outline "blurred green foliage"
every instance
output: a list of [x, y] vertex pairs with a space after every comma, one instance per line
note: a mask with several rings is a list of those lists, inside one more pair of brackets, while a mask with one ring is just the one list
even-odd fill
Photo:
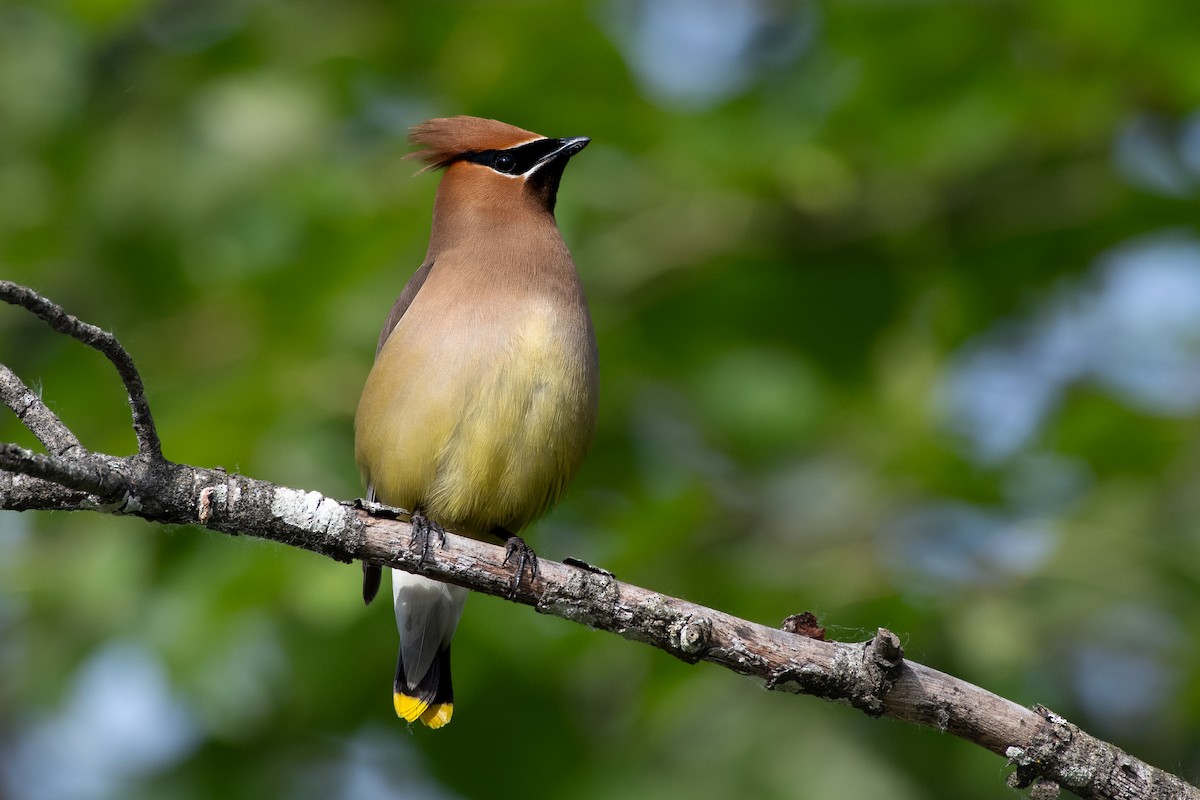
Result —
[[[770, 624], [812, 608], [836, 639], [865, 639], [880, 624], [902, 633], [910, 656], [1025, 704], [1042, 702], [1143, 758], [1194, 779], [1200, 774], [1200, 431], [1192, 398], [1200, 332], [1188, 327], [1200, 192], [1200, 5], [1176, 2], [792, 3], [745, 0], [401, 4], [372, 0], [53, 0], [0, 5], [0, 276], [30, 285], [121, 338], [142, 369], [168, 457], [349, 498], [361, 493], [352, 458], [352, 415], [384, 314], [424, 251], [436, 176], [413, 177], [403, 131], [425, 117], [461, 113], [495, 117], [547, 134], [593, 137], [564, 179], [557, 214], [588, 289], [602, 355], [602, 423], [592, 455], [565, 502], [531, 533], [539, 552], [601, 563], [625, 579]], [[361, 608], [357, 569], [270, 544], [93, 515], [0, 515], [0, 792], [15, 798], [774, 797], [1005, 798], [1002, 760], [947, 735], [876, 720], [811, 699], [770, 695], [748, 681], [484, 597], [472, 598], [456, 639], [457, 716], [445, 731], [404, 730], [388, 701], [396, 637], [388, 605]], [[133, 445], [120, 386], [104, 360], [13, 309], [0, 309], [0, 359], [32, 383], [92, 449], [127, 454]], [[1183, 350], [1158, 350], [1124, 332], [1179, 318]], [[1184, 376], [1156, 404], [1150, 379], [1171, 356]], [[1106, 339], [1099, 311], [1149, 297]], [[1151, 272], [1105, 270], [1122, 246], [1151, 260]], [[33, 443], [11, 415], [0, 415], [0, 440]], [[1177, 291], [1143, 277], [1165, 264]], [[1042, 347], [1066, 324], [1071, 348]]]

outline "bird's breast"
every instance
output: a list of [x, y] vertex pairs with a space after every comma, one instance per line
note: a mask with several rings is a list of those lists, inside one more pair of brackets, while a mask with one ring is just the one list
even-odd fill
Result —
[[558, 498], [578, 468], [593, 436], [597, 397], [595, 343], [585, 306], [556, 297], [535, 295], [427, 309], [415, 301], [384, 347], [367, 382], [356, 421], [356, 447], [360, 467], [382, 501], [411, 509], [417, 505], [446, 526], [481, 535], [499, 526], [515, 533], [546, 510]]

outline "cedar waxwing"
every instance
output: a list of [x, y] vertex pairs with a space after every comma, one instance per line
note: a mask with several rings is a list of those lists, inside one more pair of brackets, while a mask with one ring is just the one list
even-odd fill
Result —
[[[576, 269], [552, 214], [565, 163], [590, 141], [586, 138], [551, 139], [498, 121], [463, 116], [425, 121], [410, 130], [411, 141], [426, 148], [410, 155], [445, 171], [436, 194], [429, 247], [425, 260], [401, 292], [386, 321], [356, 415], [356, 460], [372, 499], [414, 512], [414, 535], [427, 536], [439, 526], [482, 540], [519, 546], [515, 588], [527, 556], [537, 564], [516, 534], [556, 502], [579, 468], [594, 434], [598, 392], [598, 357], [591, 320]], [[450, 721], [453, 707], [449, 646], [468, 594], [467, 590], [399, 570], [391, 570], [400, 648], [392, 695], [398, 716], [438, 729]], [[381, 567], [364, 564], [364, 599], [369, 603], [379, 586]]]

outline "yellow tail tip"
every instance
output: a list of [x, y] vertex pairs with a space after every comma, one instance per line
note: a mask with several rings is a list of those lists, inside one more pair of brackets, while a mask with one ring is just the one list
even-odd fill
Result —
[[393, 696], [395, 712], [401, 718], [410, 723], [414, 722], [426, 712], [429, 707], [429, 703], [425, 701], [396, 692]]
[[419, 719], [423, 724], [433, 729], [441, 728], [450, 722], [453, 714], [453, 703], [430, 704], [426, 701], [399, 693], [394, 693], [393, 698], [396, 714], [407, 722], [412, 723]]
[[453, 703], [443, 703], [430, 706], [420, 717], [421, 722], [432, 729], [438, 729], [448, 724], [451, 720], [453, 712]]

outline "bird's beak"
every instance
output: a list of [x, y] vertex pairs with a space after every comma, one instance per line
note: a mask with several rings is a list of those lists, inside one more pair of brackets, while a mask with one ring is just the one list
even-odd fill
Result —
[[590, 138], [581, 136], [561, 139], [557, 140], [558, 147], [543, 157], [535, 164], [533, 171], [552, 161], [565, 161], [582, 150], [590, 143]]

